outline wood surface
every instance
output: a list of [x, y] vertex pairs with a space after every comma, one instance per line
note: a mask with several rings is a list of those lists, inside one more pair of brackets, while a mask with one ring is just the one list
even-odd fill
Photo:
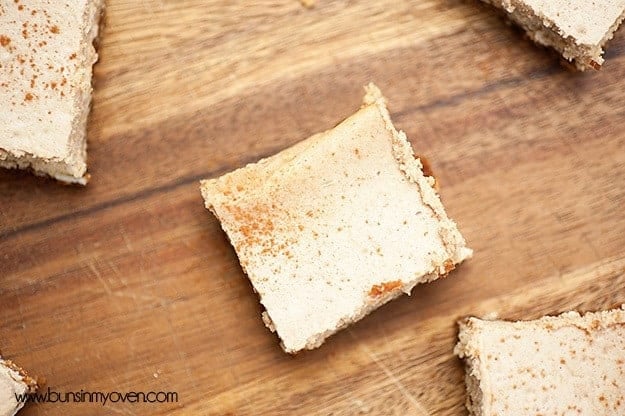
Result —
[[[314, 8], [304, 8], [298, 0], [219, 1], [215, 0], [109, 0], [95, 79], [94, 107], [88, 130], [90, 184], [85, 188], [65, 186], [21, 172], [0, 171], [0, 347], [4, 355], [46, 379], [49, 388], [59, 391], [178, 391], [180, 403], [164, 405], [39, 404], [26, 407], [22, 415], [313, 415], [466, 415], [462, 365], [452, 354], [456, 333], [455, 320], [469, 314], [481, 315], [496, 311], [504, 318], [530, 318], [571, 309], [594, 310], [625, 303], [625, 135], [622, 130], [625, 113], [625, 30], [620, 30], [610, 44], [602, 71], [579, 74], [565, 70], [553, 53], [535, 46], [491, 9], [474, 0], [317, 0]], [[261, 308], [215, 218], [203, 206], [197, 180], [218, 175], [274, 153], [314, 133], [331, 127], [358, 108], [364, 85], [373, 80], [387, 97], [395, 124], [406, 132], [418, 154], [427, 155], [439, 180], [443, 201], [476, 255], [444, 280], [415, 288], [411, 297], [402, 297], [328, 340], [320, 349], [293, 357], [286, 355], [260, 319]]]

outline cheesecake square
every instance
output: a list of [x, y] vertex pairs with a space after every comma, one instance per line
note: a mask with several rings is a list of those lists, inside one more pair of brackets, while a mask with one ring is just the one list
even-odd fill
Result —
[[35, 392], [37, 388], [37, 384], [35, 380], [28, 376], [25, 371], [10, 361], [0, 358], [0, 416], [14, 416], [25, 404], [24, 398], [29, 394]]
[[603, 63], [603, 49], [625, 17], [625, 0], [482, 0], [506, 12], [510, 19], [520, 25], [535, 42], [556, 50], [566, 59], [573, 62], [578, 69], [585, 70], [590, 68], [599, 69]]
[[472, 253], [454, 222], [449, 218], [433, 185], [435, 179], [424, 175], [422, 168], [403, 132], [398, 132], [393, 125], [385, 101], [377, 87], [370, 83], [361, 109], [332, 129], [315, 135], [275, 155], [217, 178], [201, 181], [201, 190], [206, 206], [219, 220], [237, 254], [243, 270], [248, 276], [264, 307], [263, 319], [267, 327], [279, 335], [283, 349], [289, 353], [318, 347], [329, 336], [403, 293], [409, 294], [415, 285], [435, 280], [447, 274]]
[[88, 179], [86, 159], [86, 128], [92, 93], [92, 67], [98, 57], [93, 44], [98, 35], [100, 18], [104, 5], [104, 0], [78, 0], [68, 1], [46, 0], [13, 0], [0, 2], [0, 108], [0, 167], [28, 169], [39, 175], [47, 175], [64, 182], [86, 184]]
[[625, 416], [625, 308], [600, 312], [593, 312], [582, 315], [576, 312], [567, 312], [557, 316], [547, 316], [537, 320], [512, 322], [497, 320], [490, 321], [472, 317], [460, 322], [459, 341], [454, 351], [466, 364], [467, 407], [471, 416], [601, 415]]

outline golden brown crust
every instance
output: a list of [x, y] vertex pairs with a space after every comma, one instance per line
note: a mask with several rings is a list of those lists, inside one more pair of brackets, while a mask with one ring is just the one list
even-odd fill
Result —
[[434, 184], [433, 186], [437, 192], [440, 190], [439, 182], [438, 178], [434, 174], [432, 166], [429, 160], [429, 159], [422, 155], [414, 155], [421, 161], [422, 167], [422, 169], [424, 176], [433, 178], [434, 180]]
[[6, 360], [2, 359], [0, 363], [6, 367], [18, 373], [21, 377], [23, 383], [27, 385], [28, 389], [28, 393], [34, 393], [38, 388], [38, 384], [37, 379], [30, 376], [24, 369], [20, 367], [10, 360]]

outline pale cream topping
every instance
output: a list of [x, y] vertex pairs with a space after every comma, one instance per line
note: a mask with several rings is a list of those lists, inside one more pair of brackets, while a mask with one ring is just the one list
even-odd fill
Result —
[[15, 395], [23, 395], [29, 391], [27, 384], [22, 381], [22, 376], [16, 371], [4, 365], [4, 363], [0, 358], [0, 416], [12, 416], [16, 414], [18, 410], [23, 407], [23, 403], [18, 402]]
[[287, 352], [316, 347], [329, 335], [402, 293], [409, 293], [416, 284], [436, 279], [450, 271], [455, 265], [471, 255], [455, 224], [446, 215], [442, 205], [403, 134], [394, 130], [378, 88], [370, 86], [364, 107], [330, 131], [313, 136], [274, 156], [213, 180], [203, 182], [202, 191], [209, 209], [216, 213], [237, 252], [241, 263], [267, 311], [263, 318], [268, 326], [277, 331]]
[[0, 165], [11, 167], [32, 167], [54, 176], [75, 178], [82, 178], [86, 170], [85, 153], [85, 124], [90, 102], [92, 65], [97, 58], [92, 42], [98, 32], [99, 11], [103, 4], [101, 0], [92, 1], [84, 0], [65, 1], [49, 0], [19, 0], [0, 3], [0, 61], [2, 77], [0, 81], [0, 105], [3, 109], [0, 113]]
[[612, 311], [591, 313], [581, 316], [573, 311], [556, 317], [546, 317], [539, 320], [518, 322], [488, 321], [472, 318], [461, 324], [460, 339], [455, 352], [468, 362], [470, 399], [467, 405], [474, 415], [487, 416], [510, 414], [518, 416], [553, 415], [609, 415], [620, 416], [625, 414], [625, 310], [619, 309]]
[[535, 14], [550, 20], [557, 26], [557, 31], [564, 37], [572, 37], [577, 44], [588, 45], [600, 45], [615, 23], [625, 11], [625, 0], [522, 0]]

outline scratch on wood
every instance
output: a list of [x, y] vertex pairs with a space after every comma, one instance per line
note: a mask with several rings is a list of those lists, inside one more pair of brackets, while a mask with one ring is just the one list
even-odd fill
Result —
[[[572, 288], [579, 288], [588, 283], [608, 278], [612, 281], [616, 280], [618, 276], [625, 273], [625, 258], [616, 256], [581, 267], [564, 275], [558, 274], [544, 279], [534, 285], [531, 289], [523, 288], [517, 291], [509, 292], [504, 296], [499, 296], [481, 301], [477, 304], [468, 306], [474, 316], [482, 316], [487, 311], [504, 311], [508, 313], [527, 309], [527, 299], [533, 299], [537, 302], [549, 298], [552, 305], [550, 313], [563, 312], [570, 309], [568, 298]], [[558, 302], [565, 306], [564, 309], [557, 307]], [[597, 310], [601, 305], [596, 305]], [[541, 315], [545, 313], [541, 310]]]
[[176, 349], [178, 358], [191, 382], [194, 383], [196, 379], [187, 363], [188, 361], [185, 353], [178, 339], [177, 332], [174, 327], [171, 318], [169, 309], [165, 303], [160, 304], [165, 310], [166, 321], [170, 332], [170, 335]]
[[125, 415], [134, 416], [136, 416], [136, 413], [135, 413], [130, 410], [126, 408], [122, 408], [122, 410], [114, 408], [116, 407], [110, 406], [109, 406], [108, 409], [114, 413]]
[[127, 298], [135, 300], [153, 301], [157, 302], [162, 306], [167, 306], [167, 300], [156, 296], [148, 295], [142, 295], [134, 293], [126, 293], [117, 291], [112, 293], [112, 295], [118, 297], [123, 298]]
[[595, 256], [595, 259], [598, 260], [602, 259], [602, 257], [596, 247], [588, 237], [588, 233], [581, 233], [582, 240], [586, 243], [591, 250]]
[[[161, 307], [166, 307], [173, 302], [167, 300], [167, 299], [152, 295], [141, 294], [131, 293], [127, 293], [119, 291], [112, 291], [106, 293], [109, 295], [115, 297], [122, 298], [126, 298], [134, 300], [137, 306], [139, 301], [157, 302]], [[83, 291], [85, 293], [89, 293], [97, 295], [101, 295], [101, 292], [96, 290], [92, 290], [88, 288], [84, 288]]]
[[[430, 413], [425, 408], [407, 388], [403, 384], [393, 373], [388, 366], [383, 363], [372, 350], [369, 349], [364, 343], [360, 342], [360, 347], [385, 374], [390, 381], [394, 384], [402, 394], [417, 411], [419, 416], [430, 416]], [[353, 339], [357, 339], [353, 333], [349, 328], [348, 330]]]
[[122, 225], [119, 229], [123, 240], [124, 240], [125, 245], [129, 252], [132, 252], [133, 250], [131, 243]]
[[107, 294], [112, 295], [112, 291], [110, 287], [107, 283], [103, 278], [93, 262], [89, 262], [87, 265], [93, 273], [98, 279], [101, 283], [105, 290]]
[[107, 263], [113, 272], [119, 279], [122, 284], [127, 287], [128, 285], [127, 281], [124, 276], [115, 265], [111, 260], [107, 260]]

